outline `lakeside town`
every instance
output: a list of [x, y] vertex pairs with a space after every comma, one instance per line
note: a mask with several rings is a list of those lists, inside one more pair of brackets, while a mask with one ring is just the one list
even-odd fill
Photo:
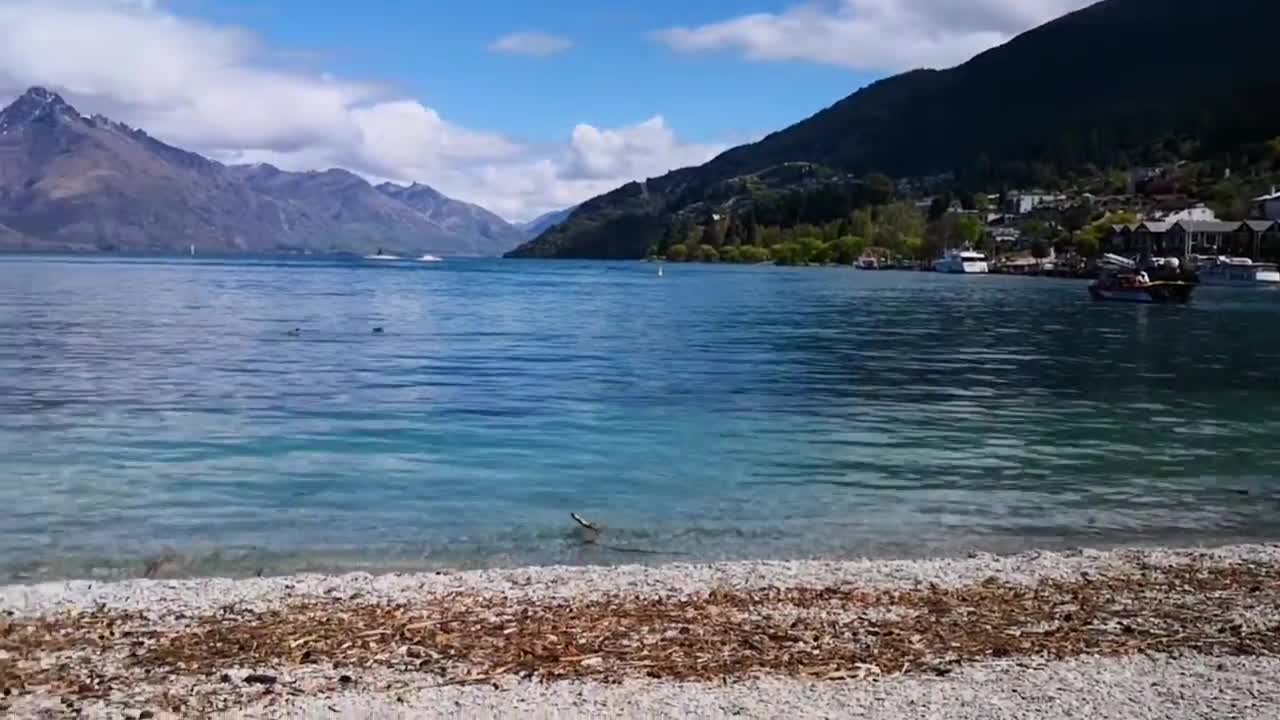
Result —
[[[754, 196], [747, 202], [705, 212], [702, 222], [679, 215], [660, 243], [649, 249], [651, 261], [798, 265], [845, 265], [867, 270], [906, 270], [1095, 278], [1106, 268], [1162, 267], [1166, 262], [1190, 272], [1203, 268], [1252, 268], [1260, 273], [1280, 259], [1280, 192], [1274, 184], [1263, 194], [1212, 205], [1187, 192], [1165, 192], [1161, 186], [1184, 162], [1167, 169], [1139, 168], [1110, 181], [1127, 185], [1125, 192], [1097, 193], [1077, 186], [1061, 190], [1021, 189], [1000, 193], [927, 192], [929, 188], [954, 186], [955, 178], [951, 175], [897, 181], [891, 189], [875, 189], [889, 182], [887, 178], [821, 177], [792, 189], [784, 199]], [[812, 206], [842, 192], [856, 205], [862, 192], [879, 199], [824, 222], [781, 222], [760, 226], [759, 217], [782, 218], [812, 210]], [[1226, 217], [1213, 206], [1228, 207]]]
[[[992, 250], [991, 272], [1084, 277], [1096, 276], [1108, 256], [1122, 256], [1147, 265], [1157, 258], [1178, 258], [1197, 267], [1228, 262], [1262, 264], [1280, 262], [1280, 191], [1273, 187], [1269, 192], [1252, 198], [1247, 218], [1223, 218], [1203, 202], [1179, 196], [1145, 198], [1134, 195], [1098, 196], [1087, 193], [1014, 192], [1008, 195], [999, 212], [987, 212], [983, 218], [988, 247]], [[1064, 239], [1056, 244], [1044, 243], [1022, 229], [1041, 224]], [[1072, 224], [1071, 216], [1082, 211], [1103, 216], [1083, 228]], [[1071, 241], [1075, 233], [1085, 233], [1085, 242]], [[949, 212], [971, 213], [961, 208], [951, 208]]]

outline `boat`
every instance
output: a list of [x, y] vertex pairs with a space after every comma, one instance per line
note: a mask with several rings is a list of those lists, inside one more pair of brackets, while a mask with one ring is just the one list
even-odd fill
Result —
[[1280, 282], [1280, 271], [1275, 263], [1263, 263], [1247, 258], [1223, 256], [1215, 259], [1199, 267], [1198, 274], [1201, 282], [1207, 285], [1232, 286], [1277, 286]]
[[880, 269], [880, 264], [878, 259], [872, 255], [863, 255], [858, 260], [856, 266], [858, 269], [867, 270], [876, 270]]
[[429, 254], [425, 254], [417, 259], [421, 262], [436, 263], [443, 262], [443, 258]]
[[379, 248], [375, 254], [373, 254], [364, 256], [364, 259], [369, 260], [390, 261], [401, 260], [401, 257], [393, 254], [384, 253], [383, 249]]
[[934, 261], [933, 268], [936, 272], [956, 274], [984, 274], [989, 272], [989, 266], [987, 258], [983, 253], [970, 250], [948, 250], [942, 258]]
[[1120, 272], [1104, 271], [1097, 280], [1089, 285], [1090, 296], [1096, 301], [1118, 301], [1153, 304], [1188, 303], [1196, 284], [1179, 280], [1149, 280], [1145, 272]]

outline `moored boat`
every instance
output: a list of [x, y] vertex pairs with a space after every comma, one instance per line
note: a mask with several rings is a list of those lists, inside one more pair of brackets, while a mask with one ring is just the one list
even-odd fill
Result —
[[1089, 285], [1090, 296], [1096, 301], [1118, 301], [1153, 304], [1186, 303], [1190, 301], [1195, 284], [1183, 281], [1149, 280], [1144, 273], [1118, 273], [1104, 272], [1098, 279]]
[[1228, 257], [1220, 257], [1199, 267], [1198, 274], [1201, 282], [1210, 285], [1237, 286], [1280, 286], [1280, 272], [1276, 264], [1256, 262], [1250, 258]]
[[983, 253], [970, 250], [948, 250], [942, 258], [934, 261], [933, 268], [936, 272], [956, 274], [984, 274], [989, 272], [987, 257]]

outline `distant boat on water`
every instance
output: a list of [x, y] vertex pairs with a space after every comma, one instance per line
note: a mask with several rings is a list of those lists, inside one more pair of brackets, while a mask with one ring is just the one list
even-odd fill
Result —
[[384, 253], [383, 249], [379, 248], [375, 254], [363, 256], [365, 260], [370, 260], [391, 261], [404, 259], [402, 257], [392, 254]]
[[957, 274], [984, 274], [990, 272], [987, 257], [983, 253], [970, 250], [948, 250], [942, 258], [934, 261], [933, 266], [935, 272]]
[[436, 263], [443, 262], [442, 258], [429, 254], [425, 254], [417, 259], [421, 262], [432, 263]]
[[1151, 304], [1188, 303], [1196, 284], [1177, 280], [1151, 280], [1145, 271], [1108, 271], [1103, 272], [1101, 276], [1088, 287], [1089, 294], [1095, 301], [1118, 301]]

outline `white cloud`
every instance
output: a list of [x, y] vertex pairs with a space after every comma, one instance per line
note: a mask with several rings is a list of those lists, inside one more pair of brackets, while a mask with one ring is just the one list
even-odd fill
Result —
[[839, 66], [865, 71], [896, 71], [925, 67], [953, 66], [1026, 30], [1065, 13], [1089, 5], [1095, 0], [829, 0], [795, 6], [781, 13], [756, 13], [696, 27], [676, 27], [657, 32], [658, 39], [677, 51], [688, 53], [732, 49], [756, 61], [799, 60]]
[[[489, 207], [500, 213], [516, 213], [519, 207], [527, 211], [518, 213], [526, 217], [573, 205], [616, 188], [629, 181], [655, 177], [675, 168], [701, 164], [728, 148], [727, 144], [688, 144], [680, 141], [660, 115], [637, 125], [615, 129], [603, 129], [582, 123], [574, 128], [567, 146], [521, 163], [483, 166], [469, 176], [470, 181], [493, 192]], [[529, 215], [527, 208], [540, 206], [541, 211]]]
[[511, 219], [521, 220], [576, 203], [630, 181], [708, 159], [724, 147], [682, 143], [660, 117], [628, 128], [604, 129], [579, 124], [562, 145], [536, 148], [499, 134], [460, 127], [423, 104], [379, 86], [274, 66], [270, 60], [280, 54], [240, 28], [211, 24], [176, 15], [154, 0], [0, 0], [0, 97], [15, 96], [31, 85], [44, 85], [61, 92], [83, 112], [103, 114], [144, 129], [160, 139], [229, 162], [269, 162], [291, 170], [343, 167], [375, 180], [427, 182], [449, 195], [484, 205]]
[[547, 57], [561, 53], [571, 48], [573, 43], [565, 38], [541, 32], [518, 32], [502, 36], [493, 42], [489, 47], [491, 51], [495, 52], [536, 57]]

